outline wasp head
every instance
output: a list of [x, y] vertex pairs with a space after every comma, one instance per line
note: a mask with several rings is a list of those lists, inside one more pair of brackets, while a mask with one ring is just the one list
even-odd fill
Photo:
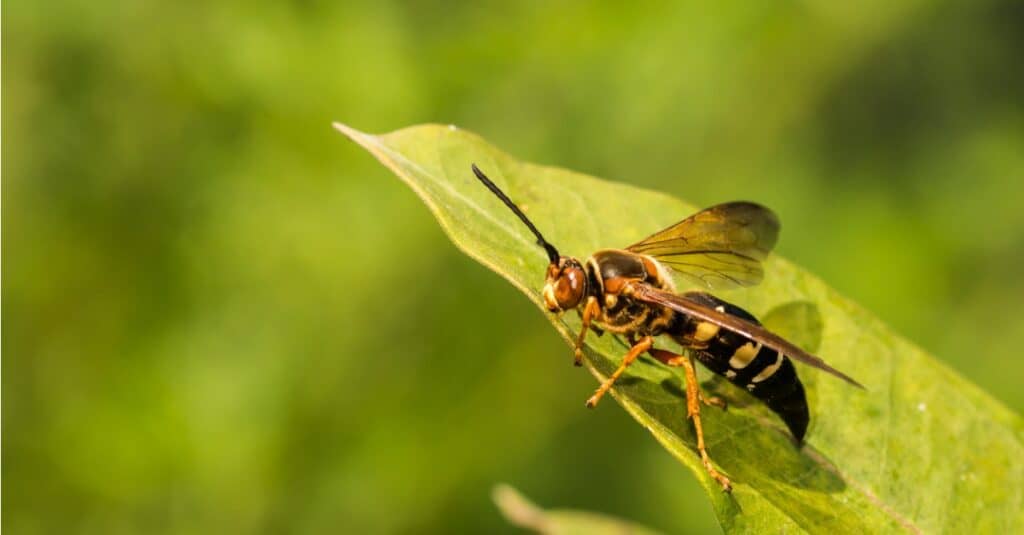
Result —
[[582, 264], [574, 258], [561, 256], [556, 263], [549, 264], [546, 275], [546, 279], [542, 294], [545, 305], [550, 312], [557, 313], [575, 308], [582, 300], [586, 293], [587, 287], [587, 276]]
[[581, 263], [574, 258], [562, 256], [552, 244], [548, 242], [520, 208], [502, 191], [474, 164], [471, 168], [476, 177], [514, 213], [528, 228], [537, 239], [537, 243], [545, 250], [549, 260], [544, 288], [542, 294], [546, 308], [553, 313], [557, 313], [574, 308], [578, 305], [586, 294], [587, 286], [587, 275]]

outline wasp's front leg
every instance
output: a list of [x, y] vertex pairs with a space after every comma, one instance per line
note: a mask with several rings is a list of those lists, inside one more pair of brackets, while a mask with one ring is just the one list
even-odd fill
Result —
[[625, 356], [619, 368], [601, 384], [593, 396], [587, 400], [586, 405], [589, 408], [593, 408], [629, 365], [633, 363], [641, 354], [651, 349], [653, 345], [653, 338], [650, 336], [645, 336], [632, 346]]
[[581, 366], [583, 355], [582, 348], [587, 334], [591, 327], [591, 323], [594, 317], [600, 312], [596, 296], [589, 296], [581, 314], [582, 326], [577, 338], [574, 348], [574, 366]]
[[697, 439], [697, 448], [704, 466], [708, 472], [723, 488], [724, 492], [730, 492], [732, 487], [728, 478], [717, 471], [712, 464], [711, 460], [706, 451], [700, 414], [700, 405], [703, 397], [699, 390], [699, 384], [697, 380], [696, 372], [692, 357], [680, 355], [664, 350], [650, 349], [649, 353], [662, 363], [671, 366], [683, 366], [686, 382], [687, 412], [689, 418], [693, 421]]

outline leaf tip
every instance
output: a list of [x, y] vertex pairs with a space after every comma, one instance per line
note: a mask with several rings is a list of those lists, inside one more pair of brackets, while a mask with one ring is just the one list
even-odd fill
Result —
[[353, 129], [345, 124], [338, 121], [333, 121], [331, 124], [334, 129], [349, 137], [354, 137], [358, 132]]
[[507, 484], [502, 483], [495, 486], [492, 491], [492, 499], [502, 514], [510, 523], [521, 527], [538, 529], [543, 523], [543, 513], [535, 504], [531, 502], [515, 489]]
[[379, 159], [382, 159], [379, 150], [376, 146], [375, 136], [362, 132], [339, 121], [333, 121], [331, 124], [333, 128], [345, 136], [352, 141], [368, 150]]

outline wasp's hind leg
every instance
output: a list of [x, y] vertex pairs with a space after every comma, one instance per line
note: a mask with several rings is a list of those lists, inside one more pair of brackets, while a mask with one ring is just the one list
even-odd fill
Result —
[[[700, 414], [700, 403], [704, 398], [700, 392], [692, 357], [679, 355], [668, 351], [650, 348], [649, 353], [659, 361], [670, 366], [683, 366], [686, 380], [687, 414], [693, 422], [697, 438], [697, 446], [702, 462], [709, 475], [721, 484], [725, 492], [731, 492], [731, 484], [729, 479], [715, 469], [706, 451]], [[705, 403], [713, 403], [709, 398]]]
[[595, 393], [587, 400], [586, 405], [589, 408], [593, 408], [629, 365], [633, 363], [639, 355], [651, 349], [653, 342], [653, 338], [649, 336], [645, 336], [636, 343], [632, 344], [631, 348], [627, 353], [618, 369], [602, 383]]
[[[589, 296], [581, 314], [582, 325], [574, 349], [574, 366], [581, 366], [583, 355], [582, 348], [587, 334], [591, 327], [592, 318], [599, 312], [597, 298], [593, 296]], [[599, 332], [599, 336], [601, 331], [594, 329]]]

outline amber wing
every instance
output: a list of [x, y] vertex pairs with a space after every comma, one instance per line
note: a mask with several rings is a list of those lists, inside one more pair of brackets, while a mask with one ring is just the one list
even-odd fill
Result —
[[758, 284], [764, 278], [761, 263], [775, 245], [780, 227], [778, 217], [766, 207], [750, 202], [731, 202], [714, 206], [699, 212], [628, 247], [633, 252], [649, 255], [696, 283], [709, 289], [721, 289]]
[[810, 354], [779, 336], [758, 325], [708, 307], [689, 299], [685, 296], [657, 289], [642, 283], [632, 283], [628, 291], [631, 297], [650, 304], [665, 306], [676, 311], [720, 326], [777, 351], [785, 356], [829, 373], [863, 389], [860, 383], [829, 365], [818, 357]]

